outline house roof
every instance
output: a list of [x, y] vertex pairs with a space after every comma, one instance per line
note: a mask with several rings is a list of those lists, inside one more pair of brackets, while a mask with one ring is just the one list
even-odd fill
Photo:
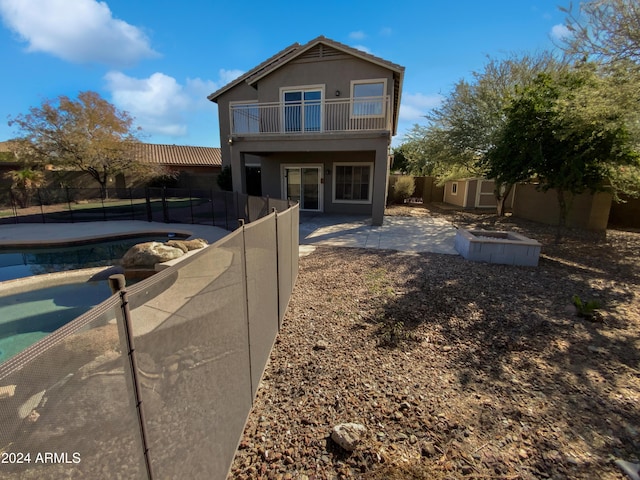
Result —
[[140, 143], [136, 143], [136, 156], [141, 160], [149, 163], [167, 166], [221, 166], [222, 164], [220, 148], [191, 146], [171, 145]]
[[[154, 164], [168, 166], [222, 166], [222, 161], [220, 148], [193, 146], [169, 145], [159, 144], [139, 143], [135, 143], [136, 157], [143, 161]], [[6, 152], [12, 152], [11, 141], [0, 142], [0, 154]]]
[[280, 65], [283, 61], [292, 55], [300, 46], [300, 44], [296, 42], [282, 50], [260, 64], [219, 89], [207, 97], [210, 101], [215, 102], [220, 95], [246, 80], [251, 76], [265, 70], [272, 71], [276, 65]]
[[394, 72], [394, 117], [393, 128], [395, 133], [397, 124], [404, 72], [404, 67], [360, 50], [322, 36], [319, 36], [303, 45], [295, 43], [287, 47], [268, 59], [208, 96], [209, 101], [215, 102], [224, 93], [241, 83], [245, 82], [253, 87], [258, 81], [294, 59], [299, 57], [315, 47], [322, 44], [364, 60], [382, 66]]

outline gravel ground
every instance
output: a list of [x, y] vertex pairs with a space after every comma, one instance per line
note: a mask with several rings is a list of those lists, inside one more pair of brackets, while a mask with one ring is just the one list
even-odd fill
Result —
[[[393, 207], [389, 215], [442, 215], [458, 226], [516, 230], [544, 244], [538, 268], [473, 263], [456, 256], [322, 247], [301, 260], [297, 284], [231, 470], [230, 478], [332, 479], [336, 478], [407, 479], [499, 478], [504, 479], [626, 479], [615, 459], [639, 463], [640, 447], [640, 233], [610, 230], [604, 235], [570, 231], [561, 245], [552, 244], [556, 229], [507, 217], [427, 207]], [[345, 422], [361, 423], [367, 430], [359, 446], [350, 453], [330, 440], [332, 426]], [[579, 317], [571, 300], [575, 294], [583, 301], [598, 301], [601, 307], [592, 318]]]

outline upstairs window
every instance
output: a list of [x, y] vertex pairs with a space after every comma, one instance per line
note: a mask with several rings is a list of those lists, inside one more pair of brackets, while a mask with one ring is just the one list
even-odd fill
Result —
[[352, 82], [352, 116], [363, 117], [380, 117], [384, 116], [384, 98], [386, 87], [386, 79], [378, 80], [361, 80]]

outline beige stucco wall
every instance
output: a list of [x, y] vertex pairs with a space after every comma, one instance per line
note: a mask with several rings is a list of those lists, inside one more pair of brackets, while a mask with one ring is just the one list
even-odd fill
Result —
[[[333, 166], [334, 162], [365, 163], [375, 163], [375, 152], [358, 151], [356, 152], [306, 152], [302, 153], [290, 152], [282, 152], [270, 154], [262, 159], [262, 182], [263, 194], [275, 198], [282, 198], [283, 174], [283, 165], [322, 165], [323, 213], [344, 213], [368, 215], [372, 215], [372, 204], [338, 203], [333, 203], [333, 177], [334, 173]], [[375, 183], [372, 195], [375, 196]], [[376, 173], [374, 164], [374, 178]]]
[[[518, 184], [516, 187], [513, 211], [514, 216], [546, 224], [557, 225], [559, 217], [559, 210], [556, 190], [550, 190], [546, 192], [537, 191], [534, 184]], [[573, 197], [571, 209], [567, 222], [567, 226], [595, 230], [606, 230], [612, 199], [611, 193], [601, 192], [593, 195], [586, 193]]]
[[230, 164], [231, 155], [230, 154], [230, 146], [228, 142], [230, 131], [230, 103], [236, 101], [254, 101], [258, 99], [258, 95], [257, 90], [243, 82], [229, 90], [220, 96], [217, 101], [217, 106], [219, 123], [220, 137], [220, 144], [222, 160], [222, 164], [226, 165]]
[[[285, 87], [298, 87], [310, 85], [320, 85], [324, 87], [325, 99], [344, 98], [351, 98], [351, 81], [367, 79], [387, 79], [387, 95], [393, 95], [393, 73], [389, 70], [378, 65], [345, 54], [341, 56], [321, 59], [307, 60], [296, 60], [275, 71], [258, 82], [258, 97], [260, 102], [280, 102], [280, 88]], [[338, 90], [340, 95], [335, 95]]]
[[[332, 51], [321, 57], [312, 50], [270, 72], [262, 78], [255, 76], [253, 87], [242, 82], [217, 97], [221, 149], [223, 165], [232, 165], [234, 191], [244, 191], [246, 159], [248, 155], [258, 155], [261, 159], [263, 195], [281, 196], [280, 169], [282, 154], [296, 157], [288, 163], [303, 163], [318, 157], [309, 153], [314, 152], [330, 152], [324, 171], [331, 170], [334, 161], [351, 161], [356, 152], [367, 156], [374, 164], [372, 205], [366, 205], [326, 203], [332, 198], [331, 183], [325, 183], [325, 211], [343, 211], [371, 213], [373, 224], [382, 224], [388, 180], [388, 149], [391, 138], [390, 132], [379, 128], [357, 131], [337, 131], [325, 133], [302, 133], [235, 136], [230, 143], [230, 123], [229, 108], [231, 103], [239, 101], [280, 102], [282, 88], [320, 87], [324, 92], [323, 100], [346, 99], [351, 98], [351, 82], [355, 80], [374, 80], [384, 79], [386, 83], [385, 95], [389, 96], [393, 106], [394, 84], [394, 73], [389, 68], [328, 47]], [[345, 127], [349, 126], [345, 116]]]
[[[340, 56], [314, 60], [304, 59], [294, 60], [261, 79], [252, 87], [243, 81], [218, 97], [217, 104], [220, 133], [221, 152], [223, 165], [227, 165], [231, 160], [230, 147], [228, 141], [230, 133], [230, 103], [240, 101], [277, 102], [281, 101], [280, 94], [282, 87], [300, 87], [312, 85], [323, 85], [325, 94], [324, 100], [350, 98], [351, 80], [378, 79], [386, 79], [386, 94], [392, 98], [391, 105], [393, 105], [393, 72], [383, 67], [346, 54]], [[335, 94], [339, 91], [340, 95]]]

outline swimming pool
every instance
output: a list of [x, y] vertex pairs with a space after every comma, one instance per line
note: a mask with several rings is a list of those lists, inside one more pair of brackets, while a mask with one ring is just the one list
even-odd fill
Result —
[[0, 249], [0, 282], [35, 275], [86, 268], [112, 265], [124, 255], [129, 248], [136, 244], [151, 241], [164, 241], [174, 238], [181, 238], [185, 236], [171, 234], [162, 236], [140, 236], [132, 238], [125, 238], [109, 241], [100, 241], [87, 244], [59, 247]]
[[50, 286], [29, 291], [14, 293], [0, 297], [0, 364], [55, 330], [79, 316], [108, 298], [111, 294], [107, 281], [82, 281], [60, 285]]

